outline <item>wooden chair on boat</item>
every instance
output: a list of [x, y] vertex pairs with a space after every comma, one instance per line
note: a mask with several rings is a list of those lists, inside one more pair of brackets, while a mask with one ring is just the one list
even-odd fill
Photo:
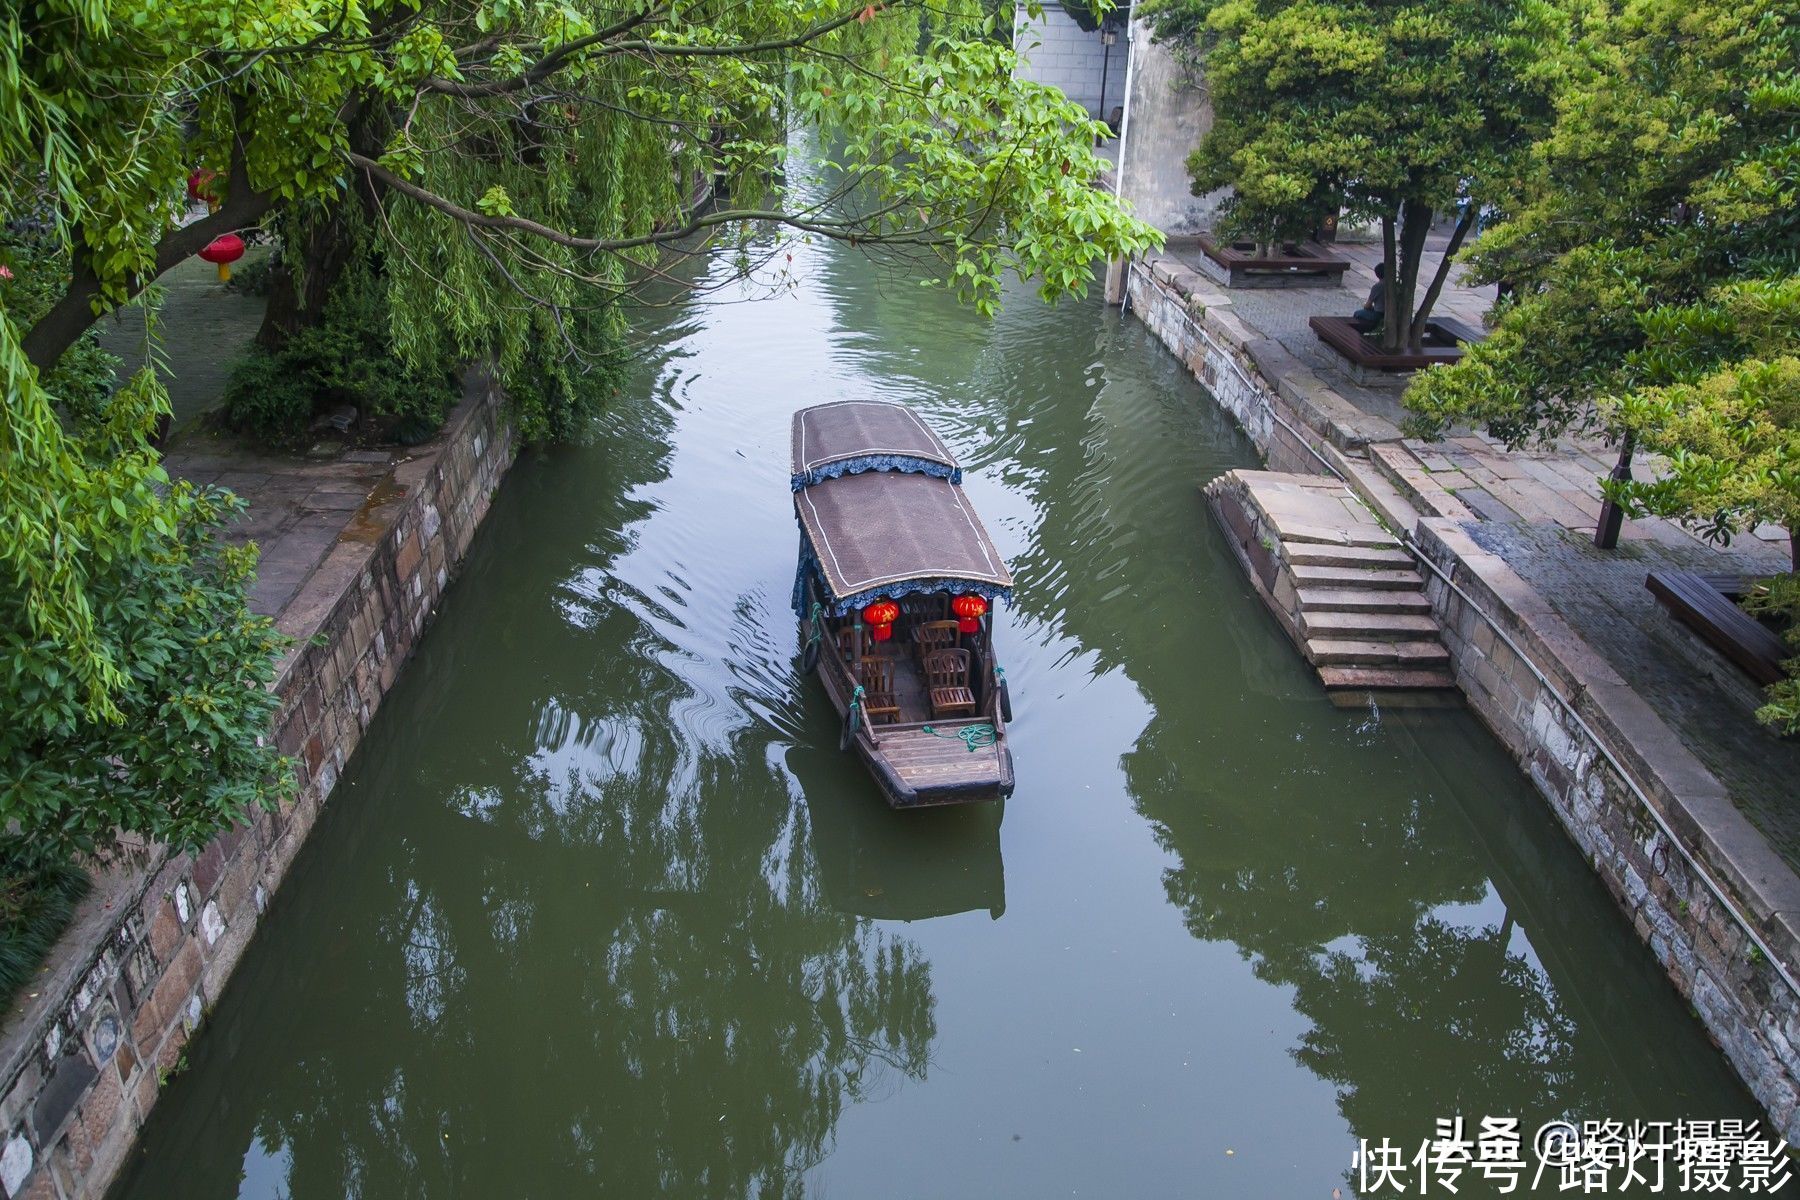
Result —
[[948, 649], [932, 652], [924, 659], [927, 692], [933, 716], [974, 716], [976, 707], [975, 697], [969, 686], [970, 653], [962, 649]]
[[865, 658], [861, 664], [859, 681], [864, 689], [863, 704], [864, 710], [873, 724], [897, 721], [901, 715], [895, 684], [895, 661], [891, 658]]
[[960, 638], [957, 620], [932, 620], [919, 625], [914, 632], [914, 646], [921, 663], [934, 653], [959, 648]]
[[902, 616], [896, 628], [896, 634], [909, 639], [922, 623], [944, 619], [949, 615], [946, 596], [942, 593], [913, 594], [901, 599]]
[[[846, 663], [854, 662], [857, 652], [857, 627], [853, 624], [844, 624], [836, 630], [836, 643], [841, 656]], [[867, 646], [865, 637], [864, 651], [866, 654]]]

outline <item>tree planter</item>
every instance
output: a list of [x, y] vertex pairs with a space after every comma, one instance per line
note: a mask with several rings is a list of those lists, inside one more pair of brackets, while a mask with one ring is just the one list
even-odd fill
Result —
[[1207, 274], [1231, 288], [1282, 288], [1337, 287], [1350, 263], [1326, 252], [1323, 247], [1299, 243], [1282, 244], [1279, 253], [1265, 256], [1257, 255], [1255, 244], [1247, 242], [1220, 243], [1205, 234], [1195, 239], [1204, 257], [1200, 265]]
[[1418, 352], [1387, 353], [1366, 332], [1366, 326], [1348, 316], [1312, 316], [1309, 325], [1322, 342], [1345, 360], [1347, 374], [1357, 383], [1370, 386], [1404, 382], [1404, 375], [1425, 367], [1455, 363], [1462, 355], [1464, 345], [1482, 340], [1485, 334], [1451, 318], [1433, 318], [1428, 321], [1424, 347]]

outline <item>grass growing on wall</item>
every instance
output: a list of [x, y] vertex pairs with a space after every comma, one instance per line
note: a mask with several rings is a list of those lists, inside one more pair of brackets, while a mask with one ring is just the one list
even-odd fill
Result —
[[32, 869], [0, 860], [0, 996], [5, 997], [10, 1008], [13, 998], [33, 976], [73, 914], [75, 906], [90, 887], [86, 873], [71, 865]]

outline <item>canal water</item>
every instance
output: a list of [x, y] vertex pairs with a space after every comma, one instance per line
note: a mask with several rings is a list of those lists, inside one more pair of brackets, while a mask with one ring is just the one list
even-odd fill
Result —
[[[588, 447], [525, 453], [502, 489], [433, 631], [383, 707], [238, 971], [158, 1107], [115, 1197], [137, 1200], [516, 1197], [1327, 1197], [1356, 1191], [1350, 1156], [1360, 1137], [1416, 1148], [1439, 1117], [1642, 1118], [1755, 1115], [1747, 1098], [1525, 780], [1465, 711], [1333, 707], [1252, 593], [1201, 503], [1202, 482], [1255, 460], [1254, 449], [1142, 327], [1093, 301], [1043, 307], [1021, 286], [991, 324], [851, 248], [801, 245], [776, 295], [730, 283], [732, 260], [705, 264], [715, 291], [639, 322], [646, 356]], [[917, 405], [964, 457], [970, 494], [1014, 567], [1019, 589], [995, 636], [1015, 695], [1018, 792], [1001, 807], [892, 815], [855, 761], [836, 750], [837, 722], [814, 682], [797, 674], [789, 596], [797, 541], [787, 484], [789, 414], [808, 403], [869, 396]]]

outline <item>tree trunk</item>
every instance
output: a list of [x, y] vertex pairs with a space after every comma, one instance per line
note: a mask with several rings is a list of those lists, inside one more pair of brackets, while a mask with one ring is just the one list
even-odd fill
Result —
[[1389, 308], [1384, 312], [1382, 349], [1390, 354], [1419, 348], [1412, 344], [1410, 319], [1425, 240], [1430, 228], [1433, 212], [1430, 206], [1408, 200], [1401, 204], [1397, 269], [1390, 264], [1389, 277], [1392, 282]]
[[1396, 241], [1395, 216], [1385, 212], [1382, 216], [1383, 250], [1383, 345], [1387, 346], [1388, 332], [1392, 326], [1391, 314], [1397, 312], [1397, 290], [1396, 286], [1398, 261]]
[[[351, 260], [355, 242], [340, 213], [335, 211], [308, 223], [293, 235], [299, 246], [285, 247], [270, 268], [268, 301], [263, 320], [255, 339], [257, 345], [267, 350], [278, 350], [299, 331], [318, 322], [332, 290]], [[298, 278], [285, 259], [296, 251], [303, 265]]]
[[1411, 318], [1408, 337], [1408, 348], [1416, 352], [1423, 350], [1423, 341], [1429, 325], [1429, 318], [1445, 283], [1454, 258], [1474, 223], [1476, 209], [1472, 202], [1458, 221], [1424, 297]]
[[[265, 350], [277, 350], [302, 329], [318, 323], [333, 289], [356, 253], [355, 220], [372, 224], [380, 220], [381, 186], [365, 172], [357, 172], [343, 201], [306, 218], [295, 220], [286, 235], [298, 244], [284, 247], [284, 254], [271, 265], [267, 308], [254, 342]], [[378, 156], [390, 126], [380, 111], [360, 107], [347, 113], [351, 146], [372, 157]], [[288, 263], [296, 252], [301, 265], [301, 276], [297, 279]]]
[[[1624, 510], [1609, 496], [1603, 500], [1593, 541], [1596, 548], [1604, 550], [1615, 549], [1621, 532]], [[1631, 469], [1634, 450], [1634, 436], [1628, 430], [1623, 436], [1618, 459], [1609, 477], [1614, 482], [1629, 481], [1632, 477]]]

